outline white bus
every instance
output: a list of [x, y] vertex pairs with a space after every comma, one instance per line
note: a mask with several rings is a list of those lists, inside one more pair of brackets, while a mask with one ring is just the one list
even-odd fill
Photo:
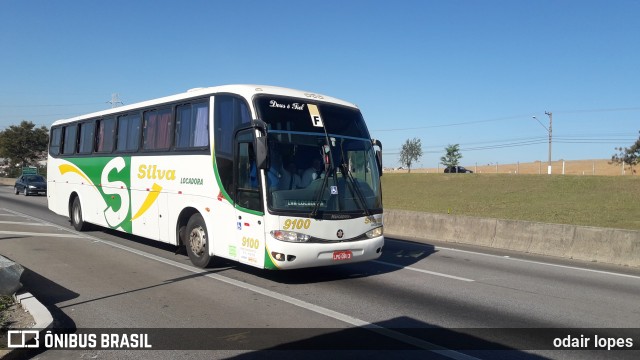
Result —
[[371, 139], [360, 111], [353, 104], [323, 95], [275, 87], [247, 85], [229, 85], [189, 90], [185, 93], [54, 122], [51, 127], [47, 172], [49, 209], [58, 214], [68, 216], [76, 230], [81, 231], [93, 224], [176, 245], [184, 245], [193, 265], [207, 268], [215, 256], [266, 269], [292, 269], [372, 260], [380, 257], [384, 242], [382, 218], [381, 173], [381, 144]]

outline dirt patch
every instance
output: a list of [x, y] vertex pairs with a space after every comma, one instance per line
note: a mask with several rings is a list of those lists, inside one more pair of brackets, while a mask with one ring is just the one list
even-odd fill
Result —
[[35, 324], [34, 317], [18, 303], [14, 303], [2, 312], [2, 328], [0, 332], [0, 358], [4, 357], [9, 351], [6, 347], [8, 343], [7, 334], [7, 330], [18, 329], [31, 329]]

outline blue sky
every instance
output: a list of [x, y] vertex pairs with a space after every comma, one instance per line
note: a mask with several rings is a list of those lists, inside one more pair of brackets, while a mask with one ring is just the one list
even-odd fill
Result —
[[383, 141], [385, 166], [398, 166], [398, 152], [406, 139], [420, 137], [425, 153], [417, 167], [435, 167], [447, 144], [461, 144], [463, 165], [526, 162], [547, 159], [548, 133], [532, 116], [548, 126], [547, 110], [553, 113], [553, 159], [609, 159], [617, 146], [629, 146], [640, 136], [640, 1], [523, 1], [473, 1], [469, 0], [379, 1], [346, 0], [300, 1], [141, 1], [1, 0], [0, 9], [0, 130], [26, 119], [47, 127], [55, 120], [104, 109], [114, 92], [127, 104], [186, 91], [191, 88], [236, 83], [267, 84], [301, 89], [331, 95], [356, 103], [361, 108], [372, 136]]

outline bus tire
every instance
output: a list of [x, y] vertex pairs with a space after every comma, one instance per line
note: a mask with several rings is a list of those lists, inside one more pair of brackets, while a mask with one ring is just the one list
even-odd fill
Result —
[[70, 210], [70, 214], [69, 214], [71, 222], [76, 231], [82, 231], [86, 230], [88, 226], [84, 221], [82, 215], [82, 209], [80, 201], [78, 197], [75, 197], [71, 206]]
[[186, 248], [189, 258], [194, 265], [201, 268], [207, 268], [212, 262], [212, 257], [209, 252], [210, 240], [206, 226], [206, 225], [201, 214], [195, 213], [190, 218], [187, 224], [185, 235], [183, 242]]

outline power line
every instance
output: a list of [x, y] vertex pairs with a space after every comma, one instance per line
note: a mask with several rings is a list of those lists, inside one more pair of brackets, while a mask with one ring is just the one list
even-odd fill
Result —
[[[523, 141], [540, 140], [544, 140], [547, 138], [545, 137], [529, 137], [527, 138], [521, 138], [503, 139], [497, 140], [481, 141], [477, 142], [459, 143], [459, 145], [477, 145], [484, 144], [499, 143], [506, 142]], [[449, 145], [450, 144], [445, 144], [447, 145], [428, 146], [427, 148], [442, 148]]]
[[89, 106], [100, 105], [104, 103], [83, 103], [81, 104], [43, 104], [21, 105], [0, 105], [0, 108], [23, 108], [44, 107], [61, 107], [82, 106]]
[[627, 108], [608, 108], [596, 109], [576, 110], [572, 110], [556, 111], [556, 113], [561, 113], [565, 114], [574, 113], [586, 113], [607, 112], [629, 111], [640, 111], [640, 107], [629, 107]]
[[[554, 137], [560, 142], [564, 142], [568, 143], [575, 142], [581, 142], [586, 143], [590, 142], [595, 143], [601, 143], [627, 141], [635, 141], [634, 134], [628, 133], [599, 133], [597, 134], [571, 134], [558, 136]], [[458, 144], [462, 146], [489, 144], [496, 144], [497, 147], [503, 143], [508, 143], [534, 141], [542, 141], [548, 139], [545, 137], [527, 137], [523, 138], [514, 138], [461, 143]], [[438, 145], [423, 146], [423, 149], [441, 149], [449, 145], [447, 144]], [[401, 151], [401, 148], [390, 148], [385, 153]]]
[[[56, 118], [63, 117], [74, 117], [80, 115], [84, 113], [80, 113], [75, 112], [75, 113], [54, 114], [22, 114], [14, 116], [10, 116], [15, 118], [15, 117], [19, 117], [28, 119], [29, 118], [56, 117]], [[5, 115], [1, 116], [4, 117], [9, 117], [9, 116]]]
[[[502, 143], [492, 145], [472, 147], [462, 147], [460, 151], [475, 151], [490, 150], [508, 148], [547, 144], [547, 138], [531, 138], [530, 140]], [[599, 139], [589, 138], [575, 138], [573, 139], [556, 139], [555, 143], [570, 144], [618, 144], [622, 141], [627, 141], [631, 142], [636, 139], [631, 138], [624, 139], [622, 138], [608, 138], [604, 139], [598, 138]], [[399, 155], [400, 153], [399, 149], [391, 149], [391, 151], [386, 151], [384, 155]], [[428, 150], [422, 152], [426, 154], [438, 154], [443, 152], [443, 150]], [[445, 144], [441, 146], [432, 146], [428, 148], [444, 148]], [[466, 145], [474, 144], [472, 142]], [[484, 142], [488, 144], [492, 142]], [[481, 142], [475, 144], [481, 144]]]
[[398, 131], [415, 130], [432, 128], [447, 127], [466, 125], [471, 124], [492, 122], [510, 120], [524, 117], [526, 116], [511, 116], [509, 117], [499, 118], [483, 120], [472, 121], [455, 123], [447, 124], [442, 124], [426, 126], [418, 127], [405, 128], [385, 129], [381, 129], [369, 130], [372, 132], [387, 132]]
[[464, 148], [459, 149], [462, 151], [471, 151], [486, 150], [506, 148], [519, 147], [526, 146], [544, 144], [548, 142], [545, 138], [544, 140], [540, 140], [520, 142], [500, 144], [487, 146]]
[[[531, 115], [520, 115], [516, 116], [511, 116], [491, 119], [471, 121], [453, 123], [449, 124], [441, 124], [417, 127], [382, 129], [378, 129], [370, 130], [370, 132], [383, 132], [404, 131], [426, 129], [432, 128], [449, 127], [473, 124], [493, 122], [517, 119], [529, 117]], [[596, 109], [574, 110], [555, 111], [558, 113], [565, 114], [576, 113], [587, 113], [608, 112], [631, 111], [640, 111], [640, 107], [628, 107], [626, 108], [606, 108]]]
[[113, 93], [110, 101], [106, 102], [112, 105], [110, 106], [113, 108], [124, 105], [122, 101], [120, 101], [119, 96], [119, 94], [115, 93]]

